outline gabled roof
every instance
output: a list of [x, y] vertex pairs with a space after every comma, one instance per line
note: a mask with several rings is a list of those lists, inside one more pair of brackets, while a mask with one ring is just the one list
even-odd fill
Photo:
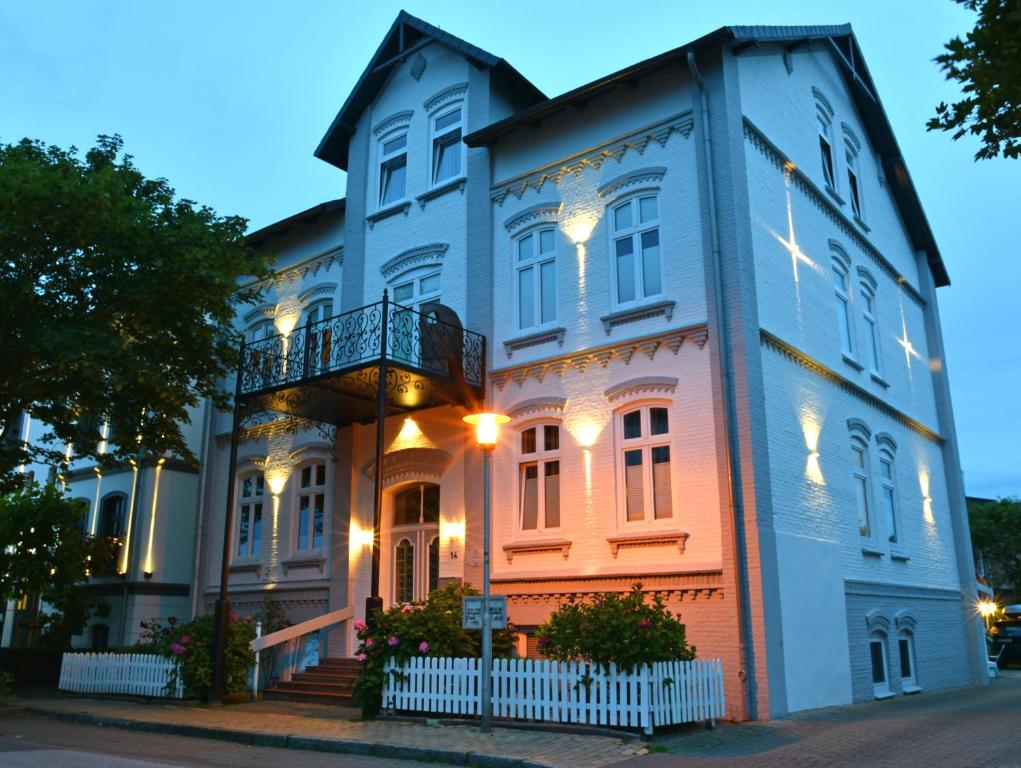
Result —
[[245, 243], [250, 246], [256, 246], [272, 236], [283, 234], [294, 227], [303, 224], [309, 224], [325, 215], [343, 212], [346, 207], [346, 198], [342, 198], [324, 202], [266, 226], [245, 236]]
[[413, 16], [402, 10], [396, 19], [315, 151], [315, 156], [342, 169], [347, 170], [348, 145], [356, 124], [363, 111], [375, 98], [392, 71], [418, 50], [431, 43], [441, 44], [479, 66], [485, 66], [500, 71], [510, 86], [519, 89], [526, 102], [545, 101], [547, 97], [534, 85], [503, 59], [495, 56]]
[[811, 26], [736, 26], [722, 27], [692, 42], [635, 64], [554, 98], [543, 101], [466, 136], [464, 142], [473, 147], [494, 145], [502, 137], [526, 127], [534, 127], [553, 115], [566, 109], [583, 105], [593, 98], [610, 92], [620, 85], [634, 82], [639, 78], [684, 60], [689, 52], [726, 43], [737, 54], [766, 42], [795, 46], [813, 41], [826, 45], [838, 64], [873, 145], [881, 158], [888, 183], [901, 213], [913, 247], [925, 251], [937, 286], [949, 285], [949, 277], [917, 193], [851, 26], [844, 24]]

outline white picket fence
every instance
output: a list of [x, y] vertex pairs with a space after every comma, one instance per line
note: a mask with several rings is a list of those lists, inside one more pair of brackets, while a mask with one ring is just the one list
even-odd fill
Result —
[[[587, 663], [526, 659], [494, 659], [492, 670], [492, 695], [493, 717], [501, 718], [643, 729], [648, 734], [654, 727], [702, 720], [711, 721], [724, 716], [725, 708], [722, 661], [712, 660], [657, 662], [626, 673], [611, 664], [606, 671]], [[472, 716], [481, 715], [478, 658], [414, 657], [401, 667], [392, 659], [386, 664], [382, 700], [383, 709]]]
[[167, 690], [171, 672], [177, 662], [159, 655], [124, 653], [63, 653], [58, 688], [63, 691], [86, 693], [126, 694], [152, 697], [183, 698], [183, 689], [179, 679], [172, 695]]

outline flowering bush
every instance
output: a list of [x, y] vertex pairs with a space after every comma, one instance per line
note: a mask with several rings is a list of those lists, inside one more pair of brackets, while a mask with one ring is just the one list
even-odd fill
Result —
[[[185, 623], [169, 616], [165, 625], [158, 620], [141, 622], [142, 634], [139, 645], [148, 647], [153, 652], [175, 659], [179, 662], [171, 673], [168, 683], [168, 690], [175, 689], [179, 678], [182, 683], [186, 697], [202, 699], [206, 697], [212, 684], [213, 670], [213, 616], [207, 615]], [[228, 617], [226, 652], [226, 693], [242, 692], [247, 688], [249, 670], [254, 660], [248, 644], [254, 639], [254, 619], [250, 617], [240, 618], [233, 610]]]
[[[480, 657], [481, 631], [462, 629], [462, 596], [480, 594], [477, 590], [454, 583], [431, 593], [426, 601], [392, 607], [386, 611], [377, 611], [370, 630], [364, 621], [356, 621], [354, 627], [361, 642], [356, 654], [362, 665], [355, 687], [354, 694], [356, 701], [371, 712], [380, 706], [384, 666], [391, 656], [400, 664], [415, 656]], [[512, 655], [513, 639], [509, 631], [493, 631], [493, 657], [508, 657]]]
[[641, 590], [642, 584], [635, 584], [627, 594], [607, 593], [598, 595], [589, 602], [568, 603], [559, 607], [537, 631], [539, 651], [547, 658], [565, 661], [588, 661], [606, 668], [611, 662], [627, 671], [654, 661], [689, 660], [695, 658], [695, 649], [686, 643], [684, 625], [667, 609], [658, 595], [647, 601]]

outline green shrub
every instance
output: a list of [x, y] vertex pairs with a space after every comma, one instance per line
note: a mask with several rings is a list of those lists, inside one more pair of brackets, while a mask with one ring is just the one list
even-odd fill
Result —
[[684, 625], [664, 605], [661, 597], [655, 596], [648, 602], [641, 590], [641, 584], [635, 584], [627, 594], [611, 593], [600, 594], [588, 602], [574, 602], [562, 605], [537, 630], [539, 650], [547, 658], [564, 661], [584, 661], [596, 664], [605, 669], [612, 663], [625, 670], [630, 670], [647, 663], [672, 660], [692, 660], [695, 656], [695, 649], [686, 643]]
[[10, 695], [13, 690], [13, 675], [10, 673], [0, 669], [0, 697], [4, 697]]
[[[379, 707], [382, 692], [384, 667], [388, 659], [392, 657], [400, 664], [415, 656], [460, 657], [479, 657], [481, 653], [481, 631], [462, 629], [462, 596], [481, 594], [476, 590], [456, 584], [451, 584], [431, 593], [426, 601], [396, 606], [384, 611], [377, 611], [373, 619], [371, 631], [364, 622], [355, 622], [360, 644], [357, 654], [362, 666], [355, 684], [354, 695], [356, 701], [371, 712]], [[509, 657], [513, 655], [513, 637], [509, 631], [493, 631], [493, 657]]]
[[[213, 616], [207, 615], [185, 623], [169, 617], [165, 625], [158, 620], [141, 623], [143, 633], [138, 646], [178, 661], [168, 681], [168, 690], [173, 691], [180, 679], [186, 697], [204, 699], [210, 690], [213, 674]], [[240, 617], [232, 611], [228, 617], [226, 651], [226, 694], [244, 691], [248, 685], [248, 674], [254, 660], [249, 644], [255, 636], [253, 617]]]

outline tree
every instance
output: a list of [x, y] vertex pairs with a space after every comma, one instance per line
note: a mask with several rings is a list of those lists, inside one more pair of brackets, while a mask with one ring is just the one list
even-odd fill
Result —
[[[75, 455], [107, 463], [142, 451], [193, 460], [182, 431], [190, 409], [209, 397], [219, 408], [229, 405], [222, 380], [236, 368], [239, 340], [232, 326], [236, 305], [258, 298], [256, 287], [238, 289], [240, 276], [264, 277], [268, 263], [244, 244], [245, 219], [219, 216], [210, 208], [177, 198], [165, 179], [146, 179], [123, 152], [120, 136], [101, 136], [83, 160], [73, 147], [68, 151], [27, 139], [0, 147], [0, 361], [0, 492], [18, 487], [14, 468], [26, 461], [59, 464], [66, 443], [73, 443]], [[49, 426], [49, 433], [31, 445], [21, 445], [17, 432], [22, 412]], [[108, 422], [111, 454], [99, 455], [100, 426]]]
[[16, 599], [25, 594], [37, 594], [53, 612], [42, 616], [40, 626], [45, 644], [65, 647], [72, 636], [81, 632], [100, 601], [78, 588], [91, 571], [104, 572], [116, 556], [117, 542], [109, 538], [99, 539], [88, 536], [82, 524], [86, 511], [80, 501], [69, 499], [54, 487], [33, 484], [16, 493], [0, 496], [0, 600]]
[[969, 10], [978, 12], [978, 18], [974, 28], [965, 38], [954, 37], [945, 46], [946, 51], [935, 59], [948, 78], [961, 84], [963, 98], [951, 105], [941, 102], [936, 109], [936, 115], [927, 122], [927, 130], [953, 131], [954, 141], [968, 134], [980, 137], [982, 145], [975, 155], [975, 160], [992, 158], [1002, 153], [1005, 158], [1021, 158], [1021, 12], [1021, 0], [954, 0]]
[[981, 555], [985, 566], [986, 577], [991, 587], [998, 591], [1008, 591], [1012, 589], [1016, 592], [1021, 588], [1021, 499], [1009, 497], [976, 506], [970, 510], [969, 516], [973, 545]]

